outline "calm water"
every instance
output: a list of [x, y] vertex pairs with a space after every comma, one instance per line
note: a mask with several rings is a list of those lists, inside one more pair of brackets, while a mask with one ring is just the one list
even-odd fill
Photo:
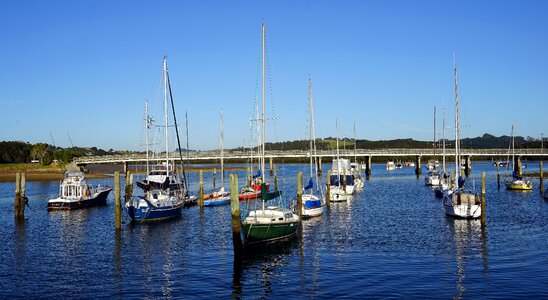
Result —
[[[417, 179], [412, 168], [387, 172], [382, 165], [374, 165], [373, 173], [364, 190], [347, 203], [332, 204], [331, 209], [322, 217], [304, 222], [301, 235], [289, 242], [273, 244], [268, 249], [256, 249], [245, 255], [241, 261], [234, 261], [229, 206], [205, 208], [192, 207], [184, 210], [181, 218], [165, 222], [131, 225], [125, 215], [121, 232], [117, 235], [114, 228], [114, 207], [111, 194], [108, 206], [69, 212], [46, 212], [47, 200], [57, 195], [58, 182], [31, 182], [27, 184], [27, 194], [32, 210], [26, 209], [26, 221], [14, 224], [13, 211], [14, 183], [0, 183], [0, 260], [0, 298], [25, 298], [48, 297], [81, 298], [109, 297], [120, 298], [287, 298], [369, 297], [380, 298], [548, 298], [548, 263], [547, 220], [548, 202], [541, 197], [536, 179], [534, 191], [525, 193], [497, 190], [496, 173], [489, 163], [473, 163], [472, 177], [479, 191], [481, 170], [487, 170], [487, 230], [482, 232], [479, 220], [456, 220], [445, 216], [440, 202], [424, 184], [424, 175]], [[279, 165], [280, 186], [291, 196], [295, 193], [296, 173], [300, 170], [307, 174], [307, 165]], [[90, 181], [95, 184], [113, 185], [112, 180], [100, 179]], [[196, 187], [197, 173], [189, 174], [191, 186]], [[205, 173], [208, 181], [212, 173]]]

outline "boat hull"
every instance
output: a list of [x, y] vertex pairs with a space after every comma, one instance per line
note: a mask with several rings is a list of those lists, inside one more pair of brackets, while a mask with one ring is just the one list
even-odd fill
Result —
[[321, 200], [316, 196], [311, 194], [306, 194], [302, 195], [303, 206], [302, 211], [302, 217], [305, 218], [310, 218], [319, 216], [323, 214], [325, 205], [323, 205]]
[[509, 190], [530, 191], [531, 191], [533, 187], [532, 183], [528, 182], [509, 182], [511, 183], [506, 183], [506, 188]]
[[298, 221], [289, 221], [291, 222], [277, 223], [273, 224], [247, 223], [242, 223], [242, 227], [245, 237], [247, 245], [248, 244], [258, 243], [262, 242], [273, 241], [285, 238], [295, 235], [297, 227]]
[[61, 210], [70, 210], [81, 209], [89, 207], [106, 205], [108, 195], [112, 189], [111, 187], [105, 187], [100, 191], [99, 191], [92, 197], [86, 199], [76, 200], [71, 200], [60, 198], [52, 199], [48, 201], [47, 207], [48, 211]]
[[231, 202], [231, 199], [229, 195], [227, 196], [223, 196], [214, 198], [204, 199], [204, 201], [203, 205], [206, 206], [216, 206], [228, 204]]
[[474, 194], [464, 193], [453, 193], [449, 195], [446, 195], [443, 200], [443, 206], [446, 214], [454, 217], [468, 219], [472, 219], [481, 217], [481, 204], [479, 201], [478, 195]]

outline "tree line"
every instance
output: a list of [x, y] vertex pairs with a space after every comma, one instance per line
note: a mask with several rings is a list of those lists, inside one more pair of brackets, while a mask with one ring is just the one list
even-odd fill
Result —
[[67, 148], [57, 147], [44, 143], [30, 144], [32, 143], [17, 141], [0, 141], [0, 164], [15, 163], [30, 163], [35, 161], [45, 166], [49, 165], [54, 162], [62, 164], [70, 163], [73, 159], [75, 157], [94, 155], [99, 155], [120, 154], [111, 149], [108, 151], [94, 147], [88, 148], [75, 147]]

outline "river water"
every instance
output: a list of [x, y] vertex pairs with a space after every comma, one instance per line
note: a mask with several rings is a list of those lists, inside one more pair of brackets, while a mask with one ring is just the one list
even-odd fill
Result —
[[[412, 168], [387, 172], [382, 164], [373, 165], [372, 175], [361, 192], [347, 203], [334, 203], [324, 216], [303, 222], [301, 234], [294, 239], [248, 250], [240, 261], [234, 259], [229, 206], [184, 209], [181, 217], [170, 221], [144, 224], [132, 224], [124, 214], [121, 232], [117, 233], [114, 228], [114, 207], [112, 193], [107, 206], [67, 212], [46, 212], [47, 199], [57, 196], [59, 182], [27, 182], [27, 194], [31, 209], [26, 209], [25, 222], [14, 222], [13, 212], [14, 183], [0, 183], [0, 285], [0, 298], [161, 298], [210, 299], [223, 298], [264, 299], [296, 298], [300, 299], [333, 298], [548, 298], [548, 203], [538, 191], [538, 178], [532, 192], [513, 192], [497, 188], [496, 172], [489, 162], [474, 162], [468, 185], [475, 184], [479, 192], [481, 171], [487, 171], [487, 228], [483, 232], [479, 220], [458, 220], [445, 216], [441, 203], [424, 183], [424, 173], [417, 179]], [[298, 171], [308, 172], [308, 165], [279, 165], [278, 170], [280, 185], [288, 198], [296, 193], [296, 175]], [[189, 173], [190, 187], [197, 187], [197, 173]], [[94, 184], [113, 185], [112, 179], [89, 180]], [[237, 171], [241, 180], [245, 177], [245, 171]], [[528, 172], [536, 169], [530, 163]], [[205, 173], [208, 182], [212, 173]], [[212, 183], [206, 182], [206, 191]]]

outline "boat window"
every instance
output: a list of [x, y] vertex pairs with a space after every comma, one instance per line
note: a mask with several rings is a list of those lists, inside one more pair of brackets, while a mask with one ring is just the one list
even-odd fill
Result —
[[286, 220], [287, 219], [291, 218], [291, 213], [286, 213], [285, 216]]

